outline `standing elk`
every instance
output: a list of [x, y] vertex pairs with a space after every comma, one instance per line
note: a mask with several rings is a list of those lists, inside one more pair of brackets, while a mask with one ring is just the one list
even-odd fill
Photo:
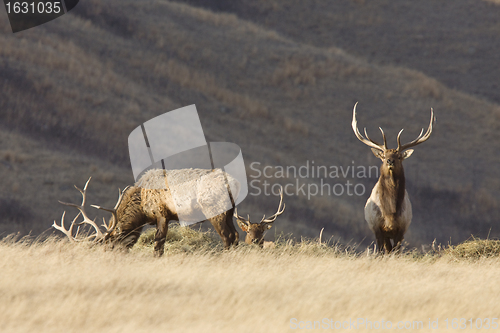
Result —
[[[397, 139], [398, 147], [395, 149], [388, 149], [385, 134], [379, 126], [383, 139], [383, 145], [376, 142], [369, 138], [365, 129], [364, 131], [365, 137], [362, 136], [357, 127], [356, 112], [356, 103], [353, 110], [352, 128], [357, 138], [362, 142], [370, 147], [375, 156], [382, 160], [382, 164], [380, 168], [380, 176], [372, 191], [370, 196], [366, 203], [364, 212], [366, 221], [375, 235], [378, 252], [384, 247], [386, 253], [393, 251], [391, 250], [399, 251], [406, 231], [411, 223], [412, 215], [412, 209], [409, 197], [405, 187], [405, 179], [402, 161], [412, 155], [414, 149], [408, 149], [428, 140], [431, 134], [435, 120], [434, 114], [431, 107], [431, 117], [429, 126], [426, 132], [421, 131], [418, 137], [414, 140], [406, 144], [401, 145], [400, 141], [400, 137], [403, 130], [398, 133]], [[393, 244], [390, 243], [392, 238]]]
[[264, 242], [264, 238], [265, 232], [271, 228], [273, 223], [279, 215], [283, 213], [285, 209], [285, 205], [283, 203], [283, 188], [280, 191], [280, 202], [278, 206], [277, 212], [268, 218], [264, 215], [259, 223], [253, 223], [250, 221], [250, 217], [248, 214], [247, 219], [237, 214], [237, 209], [235, 209], [234, 216], [237, 220], [238, 225], [246, 234], [245, 243], [250, 244], [257, 244], [263, 248]]
[[[144, 225], [156, 225], [154, 252], [156, 256], [162, 256], [164, 249], [169, 221], [180, 221], [176, 207], [181, 207], [184, 215], [206, 216], [222, 239], [225, 249], [238, 244], [239, 236], [232, 220], [234, 209], [232, 204], [239, 193], [240, 185], [235, 178], [219, 169], [212, 170], [196, 169], [186, 169], [167, 171], [159, 169], [154, 169], [146, 172], [134, 186], [129, 186], [122, 191], [114, 208], [108, 209], [98, 206], [92, 205], [92, 207], [111, 212], [112, 216], [107, 224], [103, 218], [104, 233], [95, 222], [89, 218], [85, 210], [86, 195], [90, 177], [82, 190], [75, 186], [82, 194], [82, 205], [60, 202], [65, 205], [77, 208], [80, 212], [73, 220], [68, 230], [64, 225], [65, 211], [62, 216], [60, 226], [54, 221], [53, 227], [67, 235], [71, 241], [77, 241], [83, 239], [78, 236], [78, 230], [73, 237], [74, 226], [86, 224], [95, 229], [95, 233], [85, 238], [98, 242], [110, 242], [114, 244], [121, 244], [130, 248], [136, 243]], [[227, 187], [238, 190], [232, 193], [231, 208], [215, 216], [214, 211], [220, 212], [222, 207], [228, 207], [228, 203], [222, 199], [224, 194], [227, 202]], [[174, 201], [173, 191], [183, 194], [184, 202]], [[176, 182], [183, 185], [169, 186], [168, 181]], [[84, 221], [76, 222], [81, 214]]]

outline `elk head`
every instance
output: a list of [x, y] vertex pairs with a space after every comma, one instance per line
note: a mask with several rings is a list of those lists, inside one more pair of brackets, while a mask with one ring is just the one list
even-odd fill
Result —
[[[75, 188], [82, 194], [82, 201], [80, 205], [58, 201], [64, 205], [76, 208], [80, 211], [73, 220], [68, 230], [65, 227], [65, 210], [63, 213], [61, 219], [61, 223], [59, 226], [55, 220], [52, 226], [56, 229], [64, 233], [68, 237], [71, 242], [75, 242], [85, 240], [91, 240], [97, 242], [104, 242], [110, 239], [114, 232], [117, 225], [116, 221], [118, 221], [116, 211], [122, 200], [123, 194], [127, 189], [128, 187], [123, 190], [123, 192], [119, 191], [119, 197], [117, 203], [113, 209], [104, 208], [100, 206], [90, 205], [95, 208], [111, 212], [113, 215], [108, 224], [106, 222], [103, 217], [103, 222], [102, 226], [106, 230], [102, 231], [101, 229], [95, 222], [95, 220], [90, 219], [87, 214], [85, 208], [87, 189], [89, 183], [91, 179], [91, 176], [87, 181], [83, 189], [83, 190], [75, 186]], [[79, 234], [80, 230], [80, 226], [87, 224], [91, 226], [96, 232], [81, 238]], [[77, 223], [77, 221], [81, 214], [83, 220]], [[78, 226], [76, 232], [74, 230], [74, 226]]]
[[397, 134], [397, 141], [398, 147], [395, 149], [388, 149], [385, 134], [381, 127], [379, 127], [383, 138], [383, 144], [380, 144], [369, 138], [365, 127], [364, 130], [365, 137], [358, 131], [356, 116], [356, 109], [357, 103], [356, 103], [353, 110], [352, 128], [357, 138], [362, 142], [370, 147], [375, 156], [382, 160], [381, 175], [390, 175], [394, 178], [404, 176], [404, 172], [402, 162], [405, 159], [411, 156], [414, 150], [409, 148], [413, 147], [428, 140], [432, 132], [433, 124], [435, 119], [432, 107], [431, 110], [431, 117], [429, 126], [426, 132], [422, 129], [418, 137], [414, 140], [408, 143], [401, 145], [400, 139], [403, 129]]
[[283, 190], [281, 187], [280, 194], [280, 202], [278, 206], [277, 212], [268, 218], [264, 214], [264, 216], [259, 223], [252, 223], [250, 220], [249, 214], [245, 220], [245, 218], [237, 214], [237, 210], [235, 207], [234, 217], [236, 217], [238, 225], [246, 234], [245, 243], [250, 244], [257, 244], [263, 246], [264, 242], [264, 238], [265, 232], [271, 228], [273, 223], [279, 215], [283, 213], [285, 209], [285, 205], [283, 203]]

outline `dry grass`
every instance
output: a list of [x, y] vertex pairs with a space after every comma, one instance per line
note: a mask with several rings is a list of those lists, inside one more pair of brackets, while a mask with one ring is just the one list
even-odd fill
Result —
[[[289, 241], [279, 242], [274, 250], [262, 250], [253, 246], [240, 246], [235, 250], [225, 251], [212, 245], [193, 251], [167, 249], [165, 256], [154, 259], [150, 246], [141, 245], [129, 253], [106, 250], [99, 246], [93, 247], [86, 243], [74, 244], [52, 238], [40, 243], [18, 242], [5, 239], [0, 244], [0, 320], [3, 332], [86, 332], [90, 331], [113, 332], [284, 332], [290, 330], [290, 320], [311, 321], [326, 319], [345, 320], [363, 318], [373, 321], [422, 321], [427, 328], [429, 318], [443, 320], [447, 318], [484, 318], [497, 316], [500, 306], [494, 296], [500, 294], [500, 287], [497, 281], [500, 270], [498, 258], [456, 262], [447, 255], [416, 257], [412, 255], [380, 257], [356, 255], [350, 250], [345, 251], [338, 245], [322, 246], [312, 241], [295, 244]], [[182, 242], [182, 238], [194, 244], [206, 241], [207, 234], [190, 231], [183, 237], [175, 227], [170, 243]]]
[[471, 239], [455, 246], [450, 246], [449, 248], [445, 249], [445, 253], [449, 256], [458, 260], [469, 259], [478, 260], [483, 258], [496, 257], [500, 257], [500, 240], [484, 240], [477, 238], [472, 237]]
[[[165, 245], [165, 251], [172, 253], [177, 253], [199, 251], [209, 251], [213, 249], [222, 249], [222, 244], [219, 236], [212, 232], [203, 232], [199, 230], [196, 230], [196, 225], [191, 228], [180, 227], [178, 223], [174, 224], [170, 224], [167, 236], [167, 241]], [[142, 233], [137, 243], [132, 250], [137, 251], [148, 251], [152, 252], [152, 248], [154, 243], [154, 238], [156, 230], [155, 228], [150, 228]]]

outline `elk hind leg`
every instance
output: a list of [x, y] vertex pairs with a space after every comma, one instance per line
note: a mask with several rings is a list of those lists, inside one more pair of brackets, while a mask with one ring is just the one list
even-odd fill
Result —
[[233, 221], [234, 207], [226, 212], [226, 225], [229, 227], [232, 241], [231, 242], [232, 246], [237, 246], [239, 242], [239, 234], [236, 229]]
[[155, 235], [155, 239], [154, 254], [159, 257], [163, 255], [164, 251], [164, 245], [166, 241], [166, 238], [168, 230], [168, 222], [169, 222], [166, 218], [162, 217], [157, 222], [157, 230]]
[[217, 232], [220, 236], [224, 244], [224, 248], [227, 249], [232, 245], [237, 245], [239, 236], [234, 226], [232, 218], [232, 214], [233, 208], [231, 210], [208, 219], [211, 223]]

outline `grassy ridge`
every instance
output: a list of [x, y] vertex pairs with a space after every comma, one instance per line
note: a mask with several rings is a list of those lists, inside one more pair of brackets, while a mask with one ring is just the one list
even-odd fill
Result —
[[174, 228], [166, 253], [162, 258], [154, 258], [150, 246], [137, 246], [129, 253], [107, 250], [100, 246], [91, 246], [87, 243], [73, 244], [52, 238], [40, 243], [4, 240], [0, 244], [0, 320], [4, 332], [61, 332], [70, 329], [74, 332], [103, 331], [138, 332], [157, 331], [182, 332], [285, 332], [290, 330], [290, 320], [311, 321], [326, 319], [345, 320], [363, 318], [373, 321], [422, 321], [426, 326], [429, 318], [439, 318], [440, 322], [446, 318], [484, 318], [497, 316], [500, 309], [497, 300], [492, 297], [500, 292], [496, 277], [500, 272], [497, 246], [495, 255], [484, 258], [459, 260], [446, 251], [438, 255], [415, 256], [411, 253], [399, 256], [376, 257], [347, 250], [339, 245], [321, 246], [315, 241], [305, 241], [294, 244], [286, 240], [269, 250], [244, 245], [226, 252], [216, 243], [206, 242], [212, 235], [190, 231], [182, 237], [182, 231]]

